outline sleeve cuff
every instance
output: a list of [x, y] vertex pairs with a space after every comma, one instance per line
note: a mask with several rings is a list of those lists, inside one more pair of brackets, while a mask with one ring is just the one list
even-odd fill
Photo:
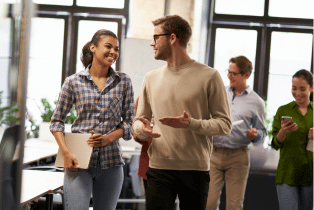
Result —
[[197, 120], [193, 118], [190, 118], [190, 123], [188, 127], [188, 129], [195, 130], [200, 127], [201, 122], [199, 121], [201, 120]]

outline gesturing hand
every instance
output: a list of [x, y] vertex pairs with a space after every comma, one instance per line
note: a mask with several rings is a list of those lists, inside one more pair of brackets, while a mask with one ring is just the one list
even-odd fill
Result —
[[252, 141], [253, 140], [257, 137], [257, 132], [256, 128], [251, 128], [253, 129], [249, 129], [247, 133], [247, 138]]
[[158, 120], [164, 125], [166, 125], [175, 128], [187, 128], [189, 126], [190, 122], [189, 114], [185, 111], [183, 111], [183, 115], [182, 115], [178, 117], [165, 117]]
[[107, 137], [100, 134], [101, 133], [95, 133], [94, 131], [90, 131], [88, 132], [92, 134], [87, 141], [88, 144], [92, 147], [96, 147], [105, 146], [111, 143], [111, 142]]
[[159, 133], [153, 133], [153, 131], [150, 125], [150, 123], [147, 119], [140, 117], [139, 119], [143, 124], [142, 129], [144, 133], [149, 137], [145, 139], [140, 139], [146, 141], [148, 140], [151, 140], [151, 138], [157, 138], [161, 136]]

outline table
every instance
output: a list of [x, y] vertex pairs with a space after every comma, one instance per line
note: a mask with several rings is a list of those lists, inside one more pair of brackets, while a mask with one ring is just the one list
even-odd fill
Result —
[[[25, 165], [36, 162], [40, 160], [55, 156], [57, 155], [58, 150], [58, 146], [56, 142], [43, 141], [38, 139], [29, 139], [25, 141], [24, 148], [24, 153], [23, 164]], [[19, 158], [19, 154], [18, 153], [19, 149], [18, 146], [16, 151], [17, 151], [14, 156], [13, 160], [17, 160]]]
[[[54, 172], [34, 170], [23, 170], [22, 173], [22, 180], [21, 201], [20, 200], [21, 205], [23, 205], [27, 204], [39, 198], [62, 188], [63, 186], [64, 173], [62, 172]], [[53, 200], [52, 195], [49, 197], [47, 197], [47, 201], [48, 209], [51, 209]]]

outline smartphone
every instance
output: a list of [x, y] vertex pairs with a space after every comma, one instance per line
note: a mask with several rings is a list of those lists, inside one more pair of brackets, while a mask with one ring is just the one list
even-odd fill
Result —
[[292, 117], [288, 116], [282, 116], [282, 121], [286, 122], [291, 121], [289, 122], [293, 123]]

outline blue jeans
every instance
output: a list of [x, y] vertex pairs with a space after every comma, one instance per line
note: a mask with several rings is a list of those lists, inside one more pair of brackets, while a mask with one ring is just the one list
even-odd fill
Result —
[[277, 184], [276, 188], [277, 190], [279, 204], [280, 210], [313, 210], [313, 185], [311, 186], [293, 186], [285, 184]]
[[92, 168], [84, 169], [79, 169], [78, 172], [74, 172], [66, 170], [64, 178], [64, 194], [65, 210], [88, 210], [90, 201], [91, 195], [93, 195], [93, 210], [115, 210], [119, 196], [121, 192], [124, 177], [123, 170], [123, 166], [118, 166], [107, 169]]

